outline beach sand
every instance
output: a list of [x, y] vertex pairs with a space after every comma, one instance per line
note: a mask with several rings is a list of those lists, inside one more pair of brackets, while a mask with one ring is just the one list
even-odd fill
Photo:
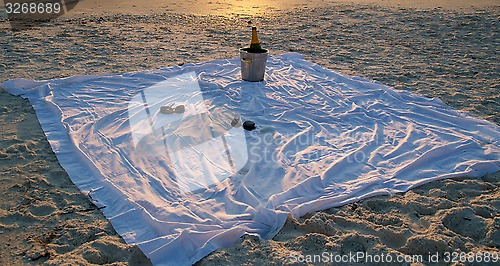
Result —
[[286, 1], [274, 0], [255, 0], [251, 1], [237, 0], [195, 0], [179, 1], [151, 0], [143, 2], [131, 0], [123, 0], [119, 1], [115, 0], [108, 1], [90, 0], [83, 0], [67, 15], [72, 16], [86, 14], [91, 14], [96, 15], [117, 13], [132, 14], [146, 14], [168, 12], [203, 15], [225, 15], [248, 14], [252, 15], [259, 14], [266, 14], [279, 11], [286, 11], [296, 8], [319, 8], [342, 4], [360, 4], [375, 5], [383, 7], [397, 7], [423, 9], [431, 9], [440, 8], [450, 10], [467, 10], [473, 8], [479, 8], [499, 5], [498, 1], [494, 0], [476, 0], [472, 1], [464, 0], [442, 0], [438, 1], [422, 0], [312, 0], [308, 1], [298, 0], [290, 0]]
[[[112, 73], [143, 70], [213, 59], [236, 57], [238, 48], [248, 44], [247, 20], [251, 20], [260, 27], [262, 44], [276, 54], [292, 51], [301, 53], [307, 59], [330, 69], [379, 81], [397, 89], [408, 90], [429, 97], [438, 97], [451, 106], [475, 116], [500, 124], [498, 29], [500, 7], [493, 1], [442, 1], [438, 6], [430, 1], [371, 1], [309, 2], [293, 1], [282, 7], [279, 1], [262, 1], [254, 8], [243, 1], [199, 1], [205, 5], [171, 1], [148, 1], [147, 6], [125, 1], [118, 7], [115, 1], [106, 2], [106, 6], [96, 7], [98, 1], [88, 0], [79, 4], [68, 14], [57, 20], [26, 31], [13, 33], [6, 21], [0, 21], [0, 43], [3, 53], [0, 63], [0, 82], [14, 78], [45, 79], [81, 74]], [[430, 183], [403, 194], [374, 198], [288, 220], [285, 226], [273, 240], [259, 240], [254, 237], [244, 237], [233, 247], [216, 251], [198, 263], [204, 265], [293, 263], [298, 255], [311, 255], [323, 253], [342, 254], [361, 251], [372, 254], [421, 255], [449, 252], [500, 252], [500, 173], [476, 179], [450, 179]], [[143, 265], [149, 262], [138, 248], [126, 244], [116, 233], [97, 207], [74, 186], [51, 150], [30, 104], [26, 101], [0, 90], [0, 225], [0, 265], [49, 264], [122, 264]]]

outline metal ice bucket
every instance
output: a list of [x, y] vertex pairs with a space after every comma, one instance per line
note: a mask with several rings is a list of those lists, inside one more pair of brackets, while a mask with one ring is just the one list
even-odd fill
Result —
[[248, 52], [249, 48], [241, 48], [240, 51], [241, 67], [241, 71], [242, 79], [246, 81], [250, 81], [255, 82], [262, 81], [264, 78], [266, 64], [267, 60], [268, 50], [264, 49], [262, 53], [252, 53]]

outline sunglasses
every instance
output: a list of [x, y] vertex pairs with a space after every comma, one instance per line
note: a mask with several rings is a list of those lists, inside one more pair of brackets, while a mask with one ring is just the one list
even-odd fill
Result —
[[178, 113], [176, 114], [184, 113], [185, 111], [185, 106], [183, 105], [178, 105], [180, 106], [176, 106], [175, 108], [171, 106], [161, 106], [160, 109], [160, 113], [165, 114], [171, 114]]

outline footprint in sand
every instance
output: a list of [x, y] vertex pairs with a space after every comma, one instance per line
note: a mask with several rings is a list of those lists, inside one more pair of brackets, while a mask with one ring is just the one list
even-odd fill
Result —
[[55, 210], [55, 208], [53, 206], [49, 205], [40, 205], [30, 209], [30, 212], [35, 216], [46, 216], [53, 213]]
[[486, 222], [482, 217], [477, 215], [473, 209], [467, 207], [465, 208], [455, 208], [450, 210], [444, 215], [443, 219], [443, 223], [447, 228], [456, 233], [463, 236], [472, 238], [477, 241], [484, 238], [485, 234]]

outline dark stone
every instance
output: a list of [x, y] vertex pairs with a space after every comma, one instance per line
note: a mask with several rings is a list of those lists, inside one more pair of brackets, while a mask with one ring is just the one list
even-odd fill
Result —
[[243, 128], [246, 130], [251, 131], [257, 128], [256, 127], [256, 126], [254, 122], [250, 121], [245, 121], [243, 124]]

